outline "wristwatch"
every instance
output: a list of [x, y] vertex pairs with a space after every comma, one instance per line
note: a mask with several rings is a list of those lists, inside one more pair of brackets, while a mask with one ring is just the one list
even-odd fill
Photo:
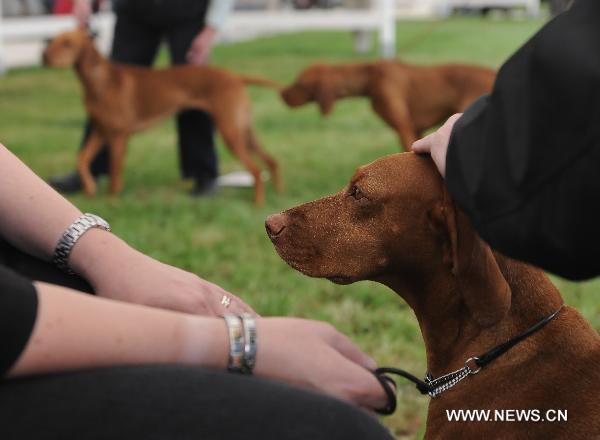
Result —
[[68, 265], [71, 252], [78, 240], [88, 231], [95, 228], [110, 232], [111, 230], [109, 223], [97, 215], [86, 213], [81, 216], [73, 222], [73, 224], [66, 229], [58, 242], [53, 255], [53, 264], [62, 270], [70, 274], [75, 274]]

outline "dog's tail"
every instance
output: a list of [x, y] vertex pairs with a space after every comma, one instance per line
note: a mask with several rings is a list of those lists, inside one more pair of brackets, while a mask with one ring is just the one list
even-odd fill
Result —
[[246, 85], [250, 85], [267, 87], [271, 88], [277, 91], [283, 90], [283, 85], [273, 80], [265, 78], [244, 75], [240, 77]]

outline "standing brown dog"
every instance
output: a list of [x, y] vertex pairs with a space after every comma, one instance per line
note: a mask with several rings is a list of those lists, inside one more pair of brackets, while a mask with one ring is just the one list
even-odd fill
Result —
[[[280, 256], [292, 267], [311, 277], [324, 277], [341, 285], [369, 279], [382, 283], [397, 292], [414, 310], [425, 341], [428, 369], [435, 378], [461, 368], [467, 359], [482, 354], [515, 336], [560, 308], [563, 301], [560, 294], [542, 271], [494, 253], [478, 236], [467, 218], [453, 206], [439, 174], [430, 159], [406, 153], [388, 156], [358, 170], [347, 187], [339, 193], [269, 217], [266, 223], [267, 231]], [[600, 336], [574, 308], [563, 307], [554, 320], [475, 374], [430, 401], [426, 437], [430, 439], [600, 439]], [[449, 421], [447, 411], [467, 409], [489, 410], [493, 419], [495, 411], [538, 410], [541, 417], [557, 415], [546, 410], [567, 410], [567, 421], [553, 423], [549, 420], [526, 423]]]
[[453, 114], [462, 112], [477, 98], [491, 91], [495, 78], [495, 72], [488, 68], [458, 64], [453, 64], [434, 66], [417, 66], [395, 61], [378, 61], [369, 63], [331, 65], [321, 64], [310, 66], [301, 73], [295, 83], [284, 89], [281, 94], [284, 101], [291, 107], [298, 107], [310, 102], [317, 102], [323, 115], [327, 115], [331, 112], [336, 99], [354, 96], [362, 96], [370, 98], [373, 110], [398, 134], [401, 143], [405, 150], [409, 150], [413, 142], [422, 137], [423, 131], [440, 124]]
[[92, 132], [79, 157], [78, 168], [86, 194], [93, 195], [97, 189], [90, 171], [90, 164], [105, 141], [110, 147], [110, 192], [114, 194], [122, 190], [122, 177], [126, 146], [132, 133], [143, 130], [163, 119], [185, 109], [200, 109], [210, 113], [225, 143], [254, 177], [255, 185], [254, 202], [260, 205], [264, 200], [264, 186], [259, 168], [251, 157], [254, 153], [263, 160], [269, 168], [277, 190], [282, 191], [282, 181], [277, 163], [260, 145], [251, 125], [250, 102], [245, 91], [245, 84], [260, 85], [279, 88], [273, 81], [239, 76], [215, 67], [186, 65], [157, 70], [148, 68], [127, 66], [111, 63], [97, 51], [90, 36], [86, 32], [77, 30], [60, 34], [49, 43], [44, 55], [46, 65], [61, 67], [74, 66], [83, 86], [85, 107], [92, 122]]

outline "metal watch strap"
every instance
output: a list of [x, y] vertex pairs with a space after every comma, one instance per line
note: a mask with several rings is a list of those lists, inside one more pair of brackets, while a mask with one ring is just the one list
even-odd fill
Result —
[[93, 214], [87, 213], [81, 216], [73, 222], [73, 224], [66, 229], [58, 242], [53, 255], [53, 264], [63, 271], [71, 274], [75, 273], [69, 267], [69, 260], [72, 250], [79, 239], [88, 231], [95, 228], [101, 229], [110, 232], [110, 225], [102, 218]]

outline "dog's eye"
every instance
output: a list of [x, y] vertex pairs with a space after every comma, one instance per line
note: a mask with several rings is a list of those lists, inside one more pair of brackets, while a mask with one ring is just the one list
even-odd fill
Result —
[[359, 200], [365, 197], [364, 195], [359, 188], [355, 185], [354, 185], [350, 188], [349, 193], [349, 195], [353, 197], [354, 199]]

